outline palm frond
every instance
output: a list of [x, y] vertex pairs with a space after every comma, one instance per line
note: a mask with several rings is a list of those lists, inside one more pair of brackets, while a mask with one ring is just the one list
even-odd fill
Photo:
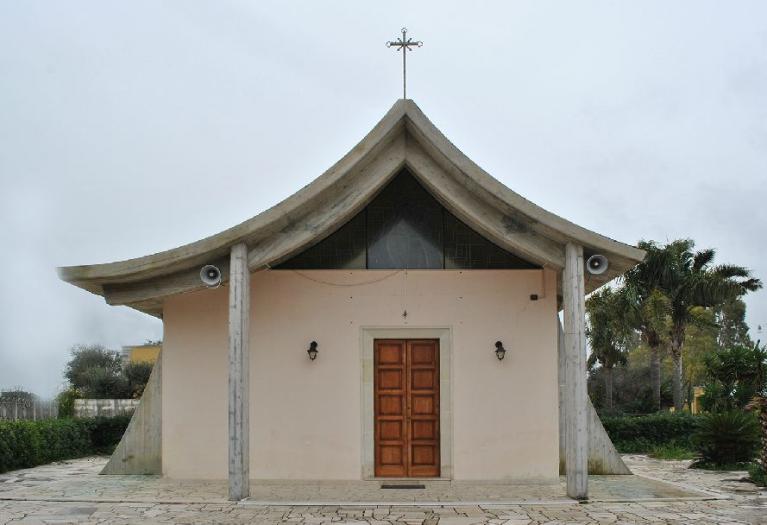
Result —
[[735, 265], [724, 264], [722, 265], [718, 265], [711, 269], [711, 273], [723, 279], [742, 278], [746, 278], [750, 277], [751, 273], [747, 268]]
[[746, 280], [738, 282], [743, 290], [752, 292], [760, 289], [764, 286], [761, 280], [756, 278], [751, 278]]
[[693, 259], [693, 269], [697, 271], [701, 270], [703, 268], [712, 262], [715, 256], [715, 250], [710, 248], [696, 252]]

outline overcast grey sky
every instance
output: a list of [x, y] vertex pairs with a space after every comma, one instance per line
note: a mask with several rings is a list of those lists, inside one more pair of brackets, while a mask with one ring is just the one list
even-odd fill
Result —
[[[454, 143], [491, 174], [532, 201], [579, 224], [619, 240], [694, 238], [700, 247], [717, 247], [720, 261], [746, 265], [764, 280], [767, 211], [767, 2], [544, 2], [329, 2], [65, 1], [0, 0], [0, 246], [3, 266], [0, 281], [0, 388], [20, 385], [46, 396], [59, 390], [69, 349], [74, 343], [102, 343], [113, 348], [162, 337], [161, 321], [122, 307], [109, 307], [101, 299], [57, 280], [55, 266], [113, 261], [163, 250], [218, 232], [266, 209], [317, 177], [362, 138], [401, 94], [401, 57], [383, 45], [404, 25], [425, 45], [409, 55], [409, 95]], [[748, 297], [749, 323], [767, 325], [767, 291]]]

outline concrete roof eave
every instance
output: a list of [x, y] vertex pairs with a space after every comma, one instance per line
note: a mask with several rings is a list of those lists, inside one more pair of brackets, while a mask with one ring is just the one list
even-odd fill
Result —
[[329, 235], [360, 211], [404, 166], [448, 209], [476, 230], [500, 246], [544, 267], [561, 270], [564, 263], [564, 246], [568, 241], [582, 245], [586, 254], [602, 253], [611, 261], [609, 271], [600, 276], [588, 276], [586, 285], [589, 292], [621, 274], [644, 258], [644, 252], [636, 247], [616, 241], [572, 223], [534, 204], [500, 183], [462, 153], [433, 125], [412, 100], [401, 99], [397, 101], [382, 119], [361, 142], [322, 175], [294, 194], [268, 210], [227, 230], [192, 243], [152, 255], [110, 263], [58, 268], [61, 279], [105, 298], [109, 304], [124, 304], [153, 315], [161, 316], [163, 297], [203, 288], [198, 276], [200, 266], [213, 263], [221, 267], [224, 279], [228, 279], [228, 255], [230, 247], [243, 241], [249, 246], [249, 267], [254, 271], [276, 265]]

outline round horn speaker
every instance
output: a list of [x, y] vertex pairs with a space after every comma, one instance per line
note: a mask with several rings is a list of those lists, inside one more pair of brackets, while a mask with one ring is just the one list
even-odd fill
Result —
[[202, 282], [206, 286], [210, 288], [215, 288], [221, 285], [221, 272], [219, 268], [213, 265], [206, 265], [201, 269], [200, 274], [200, 278]]
[[588, 258], [586, 262], [587, 271], [593, 275], [598, 275], [602, 274], [606, 272], [609, 266], [609, 262], [607, 258], [603, 255], [596, 254]]

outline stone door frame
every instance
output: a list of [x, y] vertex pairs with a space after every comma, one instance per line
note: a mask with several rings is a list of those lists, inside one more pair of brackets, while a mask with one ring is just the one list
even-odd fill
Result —
[[429, 480], [453, 478], [453, 414], [452, 391], [452, 328], [448, 326], [413, 327], [361, 326], [360, 331], [361, 386], [361, 462], [362, 470], [361, 475], [363, 480], [391, 479], [393, 478], [376, 478], [375, 473], [374, 434], [374, 339], [439, 339], [440, 395], [440, 457], [441, 465], [439, 478], [423, 478]]

